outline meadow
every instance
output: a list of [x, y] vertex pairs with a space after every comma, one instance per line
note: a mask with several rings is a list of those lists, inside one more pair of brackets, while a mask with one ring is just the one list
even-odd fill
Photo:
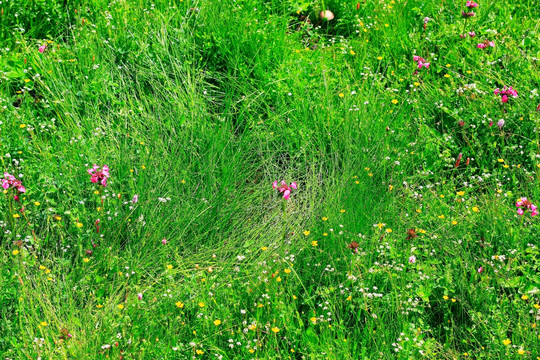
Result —
[[536, 205], [540, 205], [540, 5], [537, 0], [494, 1], [352, 0], [1, 0], [0, 5], [0, 205], [0, 359], [438, 359], [540, 359], [540, 217]]

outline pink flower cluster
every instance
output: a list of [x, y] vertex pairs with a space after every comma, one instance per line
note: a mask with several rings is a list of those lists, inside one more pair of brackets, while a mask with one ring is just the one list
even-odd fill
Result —
[[44, 53], [44, 52], [46, 49], [47, 45], [43, 45], [39, 47], [38, 50], [40, 53]]
[[487, 41], [487, 40], [482, 43], [477, 44], [477, 48], [483, 49], [489, 46], [490, 47], [495, 47], [495, 45], [494, 41]]
[[423, 67], [425, 67], [427, 69], [429, 68], [430, 64], [429, 62], [426, 62], [426, 60], [419, 56], [413, 56], [413, 60], [418, 63], [418, 69], [420, 69]]
[[501, 95], [501, 100], [503, 103], [507, 103], [508, 101], [508, 95], [510, 95], [515, 98], [519, 97], [517, 91], [512, 88], [513, 87], [508, 87], [504, 86], [502, 90], [498, 88], [494, 90], [494, 94], [497, 95]]
[[26, 191], [25, 187], [22, 184], [22, 182], [9, 173], [5, 172], [4, 175], [4, 179], [1, 179], [2, 183], [2, 187], [6, 190], [10, 188], [15, 188], [18, 192], [14, 197], [14, 198], [17, 202], [19, 199], [18, 197], [19, 193], [25, 193]]
[[292, 182], [289, 187], [285, 181], [281, 181], [281, 185], [278, 185], [278, 181], [274, 181], [272, 185], [273, 189], [278, 189], [279, 193], [283, 193], [283, 198], [286, 200], [290, 199], [291, 189], [297, 189], [297, 185], [296, 182]]
[[516, 207], [519, 207], [517, 211], [518, 215], [524, 215], [525, 210], [530, 210], [531, 212], [531, 216], [535, 216], [538, 215], [538, 208], [530, 201], [525, 197], [522, 197], [521, 199], [516, 202]]
[[91, 176], [91, 182], [94, 183], [99, 183], [104, 187], [108, 186], [107, 185], [107, 179], [110, 177], [109, 172], [109, 167], [106, 165], [103, 166], [101, 170], [99, 170], [99, 166], [94, 164], [93, 168], [91, 168], [87, 170], [88, 172]]
[[472, 9], [478, 7], [478, 3], [476, 3], [472, 1], [467, 1], [466, 3], [466, 7], [470, 9]]

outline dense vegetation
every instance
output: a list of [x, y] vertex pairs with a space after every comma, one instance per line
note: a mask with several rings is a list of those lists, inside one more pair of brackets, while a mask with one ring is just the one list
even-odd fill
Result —
[[535, 0], [485, 3], [407, 0], [356, 1], [228, 0], [65, 0], [0, 1], [0, 155], [3, 193], [0, 199], [0, 352], [2, 359], [487, 359], [540, 359], [540, 227], [535, 204], [540, 204], [540, 83], [540, 4]]

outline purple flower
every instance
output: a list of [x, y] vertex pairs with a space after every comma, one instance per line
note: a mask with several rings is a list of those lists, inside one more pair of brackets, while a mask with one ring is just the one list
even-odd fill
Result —
[[497, 122], [497, 125], [501, 130], [504, 125], [505, 123], [505, 120], [501, 119]]
[[133, 202], [131, 203], [135, 203], [134, 204], [138, 202], [138, 200], [139, 196], [135, 194], [132, 199], [131, 201]]

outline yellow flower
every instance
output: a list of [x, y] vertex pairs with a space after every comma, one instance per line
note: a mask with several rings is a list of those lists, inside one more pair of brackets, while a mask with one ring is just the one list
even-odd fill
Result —
[[444, 198], [445, 196], [441, 194], [440, 196], [439, 194], [440, 198]]
[[540, 304], [534, 304], [534, 306], [537, 310], [538, 309], [540, 308]]
[[455, 220], [454, 219], [451, 223], [453, 224], [451, 225], [457, 225], [458, 222]]
[[264, 245], [261, 249], [261, 250], [266, 251], [267, 249], [266, 245], [265, 247]]
[[166, 266], [168, 270], [169, 268], [169, 270], [173, 268], [173, 265], [167, 265], [168, 266]]
[[418, 82], [414, 82], [413, 84], [414, 86], [418, 86], [421, 84]]
[[420, 209], [416, 209], [417, 214], [418, 213], [421, 213], [423, 211]]
[[393, 185], [389, 185], [389, 191], [392, 191], [394, 187]]
[[292, 271], [288, 268], [283, 271], [287, 274], [291, 272]]
[[59, 215], [55, 215], [53, 218], [58, 221], [60, 221], [62, 219]]
[[35, 202], [34, 203], [35, 206], [39, 206], [40, 204], [41, 203], [37, 201]]
[[397, 99], [393, 99], [391, 102], [394, 104], [398, 104], [398, 100]]
[[213, 322], [215, 326], [218, 326], [222, 323], [221, 320], [218, 319]]
[[382, 223], [378, 223], [377, 225], [376, 223], [376, 228], [377, 226], [380, 230], [381, 229], [386, 225]]
[[297, 298], [297, 296], [293, 295], [292, 297], [295, 301]]
[[97, 190], [95, 190], [94, 193], [95, 195], [99, 195], [99, 191]]
[[318, 246], [318, 242], [317, 241], [313, 241], [312, 240], [311, 245], [314, 247]]
[[175, 304], [178, 308], [182, 308], [184, 307], [184, 303], [183, 303], [180, 301], [176, 302]]
[[253, 330], [257, 329], [256, 328], [256, 325], [252, 324], [250, 324], [249, 326], [248, 324], [248, 329]]
[[326, 217], [322, 217], [323, 222], [324, 221], [327, 221], [329, 219]]
[[379, 57], [378, 55], [377, 60], [379, 60], [379, 61], [383, 59], [380, 55]]
[[522, 355], [525, 354], [525, 350], [521, 349], [519, 349], [518, 352], [518, 354]]
[[464, 191], [461, 191], [457, 192], [457, 195], [460, 196], [464, 196], [465, 194], [465, 192]]
[[452, 302], [456, 302], [456, 299], [454, 298], [451, 299]]
[[97, 304], [96, 306], [97, 308], [101, 308], [104, 306], [100, 304]]
[[444, 295], [443, 298], [444, 300], [448, 300], [450, 298], [446, 295]]
[[248, 351], [249, 353], [253, 353], [256, 351], [253, 349], [249, 349]]
[[345, 209], [341, 209], [340, 212], [340, 213], [344, 213], [347, 211]]
[[83, 261], [86, 263], [90, 261], [90, 259], [88, 258], [83, 258]]
[[349, 295], [346, 299], [347, 301], [351, 301], [352, 299], [352, 295]]
[[524, 295], [520, 298], [524, 300], [526, 300], [530, 298], [526, 295]]
[[125, 307], [124, 306], [123, 304], [120, 304], [116, 307], [119, 307], [117, 308], [121, 310]]
[[475, 212], [479, 212], [479, 208], [475, 206], [471, 209]]
[[448, 68], [452, 66], [449, 64], [446, 65], [447, 69]]
[[303, 232], [305, 236], [308, 236], [310, 233], [310, 231], [306, 230]]
[[323, 233], [323, 236], [328, 236], [328, 233]]
[[83, 226], [83, 224], [79, 222], [77, 222], [76, 225], [78, 228], [82, 228]]
[[496, 160], [500, 163], [503, 163], [504, 161], [504, 160], [500, 158]]
[[44, 327], [48, 326], [49, 325], [45, 322], [41, 322], [40, 325]]
[[355, 52], [352, 50], [350, 50], [350, 54], [353, 55], [355, 55]]
[[20, 218], [20, 215], [18, 214], [14, 214], [13, 217], [16, 218]]
[[440, 219], [444, 219], [446, 217], [444, 215], [440, 215], [438, 216]]
[[392, 233], [393, 230], [391, 228], [387, 228], [386, 231], [388, 233]]
[[18, 250], [13, 250], [12, 254], [15, 255], [17, 255], [21, 252]]
[[25, 124], [21, 124], [20, 127], [20, 128], [24, 128], [27, 126]]
[[274, 333], [278, 333], [280, 330], [280, 329], [276, 327], [272, 327], [271, 329]]
[[343, 93], [339, 93], [339, 97], [342, 98], [344, 97], [344, 94]]
[[182, 181], [181, 179], [181, 183], [184, 184], [187, 182], [183, 179]]
[[206, 305], [202, 302], [199, 302], [198, 305], [198, 306], [202, 308]]
[[277, 282], [281, 282], [281, 277], [277, 277], [276, 280]]
[[40, 264], [39, 269], [44, 270], [46, 269], [46, 267], [42, 265], [41, 266]]
[[509, 166], [510, 165], [507, 164], [503, 165], [503, 168], [509, 168]]
[[449, 74], [445, 74], [444, 76], [445, 78], [449, 78], [451, 76]]
[[204, 354], [204, 351], [197, 349], [196, 352], [196, 354], [200, 355]]
[[265, 307], [264, 306], [264, 305], [260, 303], [256, 306], [259, 308]]
[[310, 320], [312, 323], [316, 323], [317, 319], [316, 317], [311, 317]]

